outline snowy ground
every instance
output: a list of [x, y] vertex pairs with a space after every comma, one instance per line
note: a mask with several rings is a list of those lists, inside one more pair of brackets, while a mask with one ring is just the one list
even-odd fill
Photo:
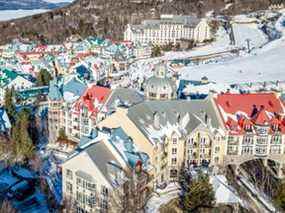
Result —
[[192, 80], [200, 80], [203, 76], [207, 76], [209, 80], [218, 83], [226, 84], [250, 82], [261, 82], [268, 81], [285, 80], [285, 13], [283, 10], [283, 16], [277, 21], [276, 28], [279, 32], [283, 33], [283, 37], [269, 42], [267, 36], [259, 29], [257, 24], [253, 23], [233, 23], [233, 29], [236, 42], [235, 46], [230, 45], [229, 37], [225, 30], [221, 26], [218, 30], [216, 40], [209, 45], [198, 47], [190, 51], [174, 52], [168, 52], [162, 57], [140, 60], [131, 65], [130, 71], [132, 80], [139, 78], [141, 79], [146, 78], [152, 75], [151, 69], [153, 68], [153, 65], [163, 60], [169, 60], [178, 59], [217, 53], [235, 48], [247, 48], [247, 44], [246, 40], [249, 39], [251, 52], [249, 54], [245, 51], [241, 51], [239, 56], [223, 58], [223, 57], [207, 61], [198, 65], [189, 64], [187, 67], [175, 68], [181, 75], [181, 79]]
[[231, 204], [240, 203], [242, 206], [243, 204], [243, 203], [241, 199], [238, 196], [234, 189], [229, 186], [227, 180], [225, 176], [221, 175], [210, 176], [210, 182], [213, 186], [213, 188], [215, 192], [216, 203], [219, 204]]
[[41, 9], [37, 9], [33, 10], [4, 10], [0, 11], [0, 21], [5, 21], [20, 18], [37, 14], [46, 12], [49, 10]]
[[[285, 26], [284, 25], [285, 15], [280, 18], [276, 25], [276, 27], [279, 31], [283, 32], [283, 36], [279, 39], [271, 42], [264, 46], [263, 48], [254, 50], [251, 54], [228, 61], [220, 63], [212, 64], [206, 64], [198, 66], [191, 66], [185, 67], [180, 70], [182, 80], [183, 79], [189, 79], [200, 80], [202, 76], [207, 76], [211, 80], [220, 83], [230, 83], [253, 82], [260, 82], [268, 80], [285, 80], [285, 35], [284, 37]], [[260, 40], [256, 43], [262, 45], [263, 41], [262, 43]]]
[[154, 213], [159, 212], [159, 210], [160, 206], [161, 206], [168, 203], [169, 202], [173, 199], [177, 197], [179, 192], [178, 183], [170, 183], [166, 188], [162, 190], [158, 190], [157, 193], [153, 193], [152, 197], [150, 199], [147, 204], [145, 208], [145, 212], [148, 213]]

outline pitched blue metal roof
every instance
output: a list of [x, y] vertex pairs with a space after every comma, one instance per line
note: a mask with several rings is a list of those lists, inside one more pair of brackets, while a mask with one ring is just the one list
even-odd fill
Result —
[[61, 94], [60, 89], [58, 83], [58, 81], [55, 77], [55, 79], [50, 81], [49, 93], [48, 95], [49, 99], [54, 100], [54, 101], [57, 100], [61, 100], [62, 98], [62, 92]]
[[115, 129], [111, 129], [111, 135], [109, 140], [114, 147], [115, 147], [122, 157], [126, 160], [129, 165], [133, 168], [135, 167], [137, 162], [140, 161], [146, 166], [148, 162], [149, 158], [147, 154], [140, 152], [135, 146], [135, 145], [132, 140], [125, 132], [121, 127]]
[[69, 81], [64, 85], [63, 84], [62, 92], [63, 90], [63, 94], [64, 92], [68, 92], [72, 93], [77, 96], [81, 96], [85, 90], [86, 89], [86, 85], [80, 81], [75, 78], [73, 78], [73, 79]]
[[76, 73], [77, 73], [79, 78], [82, 79], [89, 79], [91, 75], [91, 71], [85, 66], [83, 65], [79, 65], [81, 66], [76, 67]]

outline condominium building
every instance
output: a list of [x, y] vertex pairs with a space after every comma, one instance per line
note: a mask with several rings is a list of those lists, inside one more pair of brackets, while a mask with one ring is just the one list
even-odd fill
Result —
[[227, 149], [224, 164], [232, 164], [238, 166], [247, 161], [253, 159], [264, 159], [266, 166], [269, 162], [276, 172], [276, 177], [284, 177], [285, 143], [285, 116], [284, 105], [276, 95], [272, 93], [258, 94], [228, 94], [218, 95], [214, 100], [219, 111], [221, 117], [223, 121], [223, 125], [226, 130]]
[[146, 171], [148, 166], [148, 157], [145, 153], [139, 152], [131, 140], [120, 127], [116, 129], [105, 129], [101, 131], [95, 130], [95, 138], [83, 137], [77, 150], [62, 166], [62, 177], [63, 183], [62, 190], [65, 201], [71, 202], [68, 211], [73, 212], [100, 212], [127, 212], [136, 211], [143, 208], [149, 191], [147, 187], [148, 181], [148, 176]]
[[284, 129], [285, 125], [284, 110], [284, 106], [277, 96], [271, 93], [264, 94], [227, 94], [211, 95], [204, 100], [194, 100], [190, 101], [174, 100], [168, 100], [146, 101], [127, 109], [122, 109], [118, 111], [105, 120], [98, 124], [99, 127], [120, 127], [126, 130], [140, 149], [145, 152], [150, 156], [150, 162], [153, 169], [151, 172], [155, 181], [159, 185], [162, 183], [177, 180], [177, 175], [179, 170], [182, 166], [201, 165], [219, 168], [231, 165], [239, 167], [241, 164], [254, 159], [263, 159], [275, 169], [277, 178], [284, 176], [283, 170], [285, 157], [285, 140]]
[[154, 44], [163, 45], [170, 43], [177, 43], [178, 40], [194, 40], [198, 42], [202, 42], [211, 38], [212, 37], [208, 21], [203, 19], [201, 23], [199, 19], [193, 16], [188, 16], [166, 15], [161, 15], [160, 19], [150, 20], [144, 20], [140, 25], [134, 25], [128, 24], [124, 33], [124, 40], [128, 41], [144, 43], [150, 43]]
[[93, 128], [97, 123], [105, 118], [109, 114], [116, 111], [117, 106], [123, 106], [128, 107], [143, 101], [143, 98], [136, 90], [120, 88], [112, 90], [108, 88], [95, 85], [95, 84], [87, 86], [77, 78], [74, 77], [69, 79], [60, 81], [56, 80], [52, 81], [50, 86], [50, 90], [48, 98], [49, 108], [49, 141], [54, 143], [57, 139], [59, 130], [63, 130], [69, 139], [75, 142], [79, 142], [81, 137], [88, 136]]

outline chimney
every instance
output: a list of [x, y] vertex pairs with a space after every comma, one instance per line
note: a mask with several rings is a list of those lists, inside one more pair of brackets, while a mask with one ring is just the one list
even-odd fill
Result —
[[175, 111], [175, 116], [178, 124], [179, 123], [180, 125], [181, 119], [181, 114], [180, 116], [179, 112]]
[[208, 123], [208, 114], [206, 112], [204, 115], [204, 120], [207, 125]]
[[153, 117], [153, 125], [155, 129], [159, 129], [160, 127], [160, 123], [159, 114], [156, 110], [156, 112], [154, 112]]
[[258, 112], [257, 106], [254, 104], [253, 107], [253, 109], [250, 117], [253, 118]]

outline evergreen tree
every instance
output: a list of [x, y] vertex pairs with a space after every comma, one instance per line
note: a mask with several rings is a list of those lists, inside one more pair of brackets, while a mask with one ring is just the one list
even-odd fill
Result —
[[151, 56], [154, 57], [158, 57], [162, 55], [160, 46], [156, 45], [155, 44], [152, 48], [152, 51]]
[[285, 210], [285, 183], [281, 183], [277, 190], [276, 195], [274, 197], [274, 201], [278, 207], [280, 207], [284, 212]]
[[13, 124], [15, 119], [16, 111], [16, 107], [14, 101], [15, 93], [14, 88], [8, 89], [10, 88], [6, 89], [4, 100], [4, 107], [11, 122]]
[[49, 85], [49, 83], [52, 78], [51, 74], [45, 69], [41, 69], [39, 73], [38, 72], [37, 81], [37, 85], [40, 86], [45, 86]]
[[215, 195], [212, 186], [209, 182], [209, 178], [207, 175], [200, 173], [199, 172], [198, 177], [193, 178], [189, 173], [190, 172], [182, 171], [180, 175], [179, 181], [181, 186], [180, 203], [181, 206], [185, 213], [186, 212], [195, 212], [199, 210], [199, 208], [205, 207], [208, 208], [214, 207], [213, 206], [215, 202]]
[[30, 137], [28, 130], [29, 126], [29, 122], [30, 112], [27, 110], [23, 110], [17, 115], [16, 119], [15, 124], [12, 129], [12, 138], [14, 143], [13, 146], [13, 153], [15, 157], [16, 161], [19, 160], [26, 159], [30, 159], [34, 154], [35, 147], [34, 146], [31, 138]]
[[64, 130], [64, 129], [61, 128], [59, 131], [59, 132], [58, 136], [59, 134], [58, 139], [60, 141], [66, 141], [68, 139]]

